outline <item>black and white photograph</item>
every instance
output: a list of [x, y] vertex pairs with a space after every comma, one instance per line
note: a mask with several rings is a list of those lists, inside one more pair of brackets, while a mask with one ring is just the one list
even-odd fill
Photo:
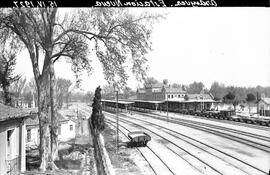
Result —
[[0, 175], [228, 175], [269, 175], [270, 170], [270, 12], [268, 7], [216, 7], [220, 1], [178, 1], [174, 7], [166, 7], [165, 1], [146, 1], [140, 6], [140, 1], [135, 0], [132, 7], [116, 7], [108, 1], [97, 1], [92, 7], [62, 7], [58, 1], [13, 1], [12, 7], [0, 7]]

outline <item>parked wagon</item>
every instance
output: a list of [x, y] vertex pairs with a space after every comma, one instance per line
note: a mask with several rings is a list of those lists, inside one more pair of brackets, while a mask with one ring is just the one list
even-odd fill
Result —
[[151, 139], [150, 135], [144, 132], [140, 131], [136, 131], [134, 132], [130, 132], [128, 135], [128, 136], [130, 140], [129, 145], [128, 143], [128, 147], [132, 147], [136, 146], [134, 147], [141, 146], [146, 146], [147, 144]]

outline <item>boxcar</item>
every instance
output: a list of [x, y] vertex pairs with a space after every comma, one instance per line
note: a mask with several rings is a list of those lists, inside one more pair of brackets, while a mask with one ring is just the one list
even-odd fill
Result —
[[129, 147], [140, 146], [146, 146], [147, 144], [151, 139], [150, 135], [147, 134], [147, 133], [139, 131], [134, 131], [136, 132], [131, 132], [128, 134], [129, 140], [130, 138], [130, 143], [128, 145]]

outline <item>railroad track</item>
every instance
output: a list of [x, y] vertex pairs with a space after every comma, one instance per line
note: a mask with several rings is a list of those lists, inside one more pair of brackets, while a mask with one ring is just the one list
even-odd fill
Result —
[[[242, 122], [240, 121], [225, 120], [225, 119], [212, 118], [199, 116], [187, 114], [176, 113], [174, 112], [169, 112], [172, 113], [179, 115], [182, 115], [189, 116], [193, 117], [207, 120], [220, 122], [223, 123], [227, 123], [232, 124], [238, 126], [250, 127], [251, 128], [263, 130], [270, 131], [270, 126], [263, 126], [250, 123], [247, 123], [243, 121]], [[146, 112], [139, 110], [135, 110], [139, 112], [145, 113]], [[152, 112], [148, 112], [148, 113], [152, 113], [153, 114]], [[155, 112], [154, 114], [156, 114]]]
[[[166, 133], [178, 139], [184, 140], [188, 143], [199, 149], [208, 153], [208, 154], [213, 156], [223, 161], [233, 167], [243, 172], [243, 173], [252, 175], [255, 174], [268, 174], [268, 173], [260, 169], [235, 157], [230, 155], [231, 154], [226, 153], [215, 148], [190, 137], [184, 135], [178, 132], [164, 127], [160, 125], [155, 124], [151, 122], [143, 121], [141, 119], [141, 122], [145, 122], [152, 126], [154, 126], [158, 128], [164, 130], [162, 131], [166, 130]], [[124, 119], [125, 123], [130, 123], [144, 129], [149, 131], [169, 142], [175, 145], [175, 143], [173, 143], [167, 139], [147, 128], [143, 126], [125, 119], [121, 118], [122, 122]], [[231, 163], [232, 162], [233, 162], [237, 164], [237, 166]], [[249, 170], [249, 171], [244, 170], [246, 168], [250, 169]], [[244, 168], [240, 168], [242, 167], [246, 167]], [[252, 170], [250, 170], [251, 167]], [[134, 119], [136, 118], [131, 118]], [[135, 119], [138, 120], [140, 119]]]
[[[189, 155], [193, 157], [193, 162], [192, 162], [186, 158], [181, 157], [181, 155], [171, 148], [167, 146], [166, 147], [173, 153], [179, 157], [183, 160], [193, 168], [197, 171], [201, 173], [202, 174], [218, 174], [222, 175], [222, 173], [214, 168], [214, 167], [209, 164], [206, 163], [202, 160], [198, 158], [198, 157], [186, 150], [171, 142], [171, 143], [173, 144], [177, 147], [182, 150]], [[210, 167], [211, 171], [210, 172], [208, 171], [210, 173], [205, 173], [203, 169], [205, 169], [205, 167]], [[162, 136], [156, 133], [154, 133], [163, 139], [169, 142], [170, 142], [170, 141], [165, 138]], [[194, 164], [197, 164], [200, 163], [201, 168], [194, 166]], [[122, 126], [124, 125], [119, 124], [121, 127], [126, 128], [126, 127]], [[197, 161], [197, 163], [194, 163], [194, 161]], [[153, 132], [152, 130], [151, 132]]]
[[[162, 172], [160, 169], [162, 167], [158, 166], [160, 167], [153, 167], [149, 160], [146, 157], [146, 153], [149, 157], [149, 154], [153, 154], [158, 160], [159, 161], [165, 166], [168, 171], [169, 172], [165, 174], [174, 174], [172, 175], [176, 174], [174, 173], [173, 172], [165, 162], [153, 151], [150, 147], [146, 146], [148, 148], [149, 152], [146, 151], [148, 150], [145, 150], [143, 151], [136, 147], [136, 149], [142, 156], [146, 161], [155, 175], [156, 175], [160, 174], [157, 172], [161, 171], [161, 173], [164, 173], [164, 169]], [[112, 123], [116, 123], [114, 122], [113, 122], [106, 120], [106, 124], [107, 123], [116, 128], [116, 126]], [[127, 135], [128, 134], [125, 134], [120, 128], [119, 130], [122, 134], [123, 135], [128, 139], [129, 139]], [[121, 125], [118, 125], [123, 128], [127, 131], [130, 132], [130, 130], [129, 130], [125, 127]]]
[[[178, 118], [182, 116], [180, 116], [178, 117], [170, 117], [170, 120], [180, 121], [191, 122], [195, 124], [203, 125], [204, 126], [208, 126], [213, 128], [220, 129], [236, 133], [244, 135], [249, 136], [263, 140], [268, 141], [270, 141], [270, 137], [260, 135], [247, 132], [237, 130], [221, 126], [217, 126], [213, 124], [209, 124], [192, 120], [193, 121], [186, 119], [180, 118]], [[143, 115], [152, 115], [153, 117], [155, 116], [159, 116], [163, 118], [166, 117], [165, 115], [153, 113], [143, 113]], [[268, 129], [265, 129], [265, 130], [270, 132], [270, 129], [266, 128]], [[136, 112], [134, 113], [140, 114], [142, 113]], [[204, 119], [206, 118], [200, 117], [198, 117]], [[256, 128], [254, 129], [259, 129], [257, 128]]]
[[[270, 149], [269, 142], [268, 144], [264, 144], [252, 141], [245, 138], [226, 133], [221, 132], [223, 130], [224, 130], [231, 132], [235, 132], [233, 133], [239, 132], [236, 134], [242, 134], [252, 138], [255, 138], [260, 140], [264, 140], [264, 142], [268, 142], [270, 141], [270, 138], [268, 137], [262, 136], [255, 134], [245, 132], [241, 131], [238, 131], [231, 129], [223, 127], [215, 126], [210, 124], [206, 124], [202, 122], [199, 122], [182, 119], [178, 119], [174, 120], [170, 119], [169, 121], [172, 123], [178, 124], [196, 129], [210, 133], [232, 140], [245, 144], [250, 146], [264, 151], [270, 153]], [[157, 114], [149, 114], [143, 113], [144, 116], [147, 116], [161, 120], [166, 121], [166, 117], [165, 119], [164, 116]], [[158, 116], [163, 116], [161, 117], [156, 117]], [[216, 129], [211, 129], [213, 127]], [[222, 130], [221, 131], [217, 131], [220, 130]]]

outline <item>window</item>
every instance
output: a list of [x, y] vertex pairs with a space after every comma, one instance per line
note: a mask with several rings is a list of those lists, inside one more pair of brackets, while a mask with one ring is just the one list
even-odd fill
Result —
[[16, 152], [12, 151], [16, 149], [14, 149], [15, 144], [14, 146], [15, 142], [14, 144], [15, 139], [14, 138], [14, 134], [12, 133], [16, 133], [14, 131], [14, 129], [10, 129], [12, 130], [7, 130], [7, 151], [6, 149], [7, 154], [7, 158], [10, 159], [12, 158], [12, 155]]
[[167, 95], [167, 98], [170, 98], [170, 95]]
[[14, 130], [13, 128], [12, 130], [8, 130], [7, 133], [7, 144], [9, 148], [11, 144], [11, 137]]
[[178, 98], [180, 98], [180, 95], [178, 95]]
[[70, 131], [74, 130], [73, 129], [73, 125], [70, 125]]
[[31, 129], [27, 129], [27, 142], [30, 142], [31, 140]]

